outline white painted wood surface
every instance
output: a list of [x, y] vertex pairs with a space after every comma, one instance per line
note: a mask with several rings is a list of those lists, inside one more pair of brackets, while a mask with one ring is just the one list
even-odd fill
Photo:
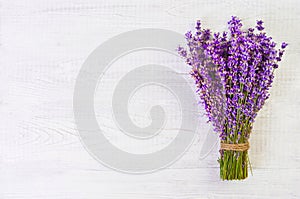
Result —
[[[252, 0], [220, 0], [204, 1], [200, 0], [170, 1], [149, 0], [145, 1], [131, 0], [122, 1], [70, 0], [0, 0], [0, 121], [0, 198], [59, 198], [63, 199], [92, 198], [111, 199], [124, 198], [169, 199], [206, 198], [300, 198], [299, 184], [300, 168], [299, 122], [300, 114], [300, 57], [300, 38], [299, 34], [300, 4], [298, 0], [268, 0], [264, 1]], [[242, 18], [246, 25], [253, 25], [257, 19], [263, 19], [268, 32], [278, 42], [285, 41], [290, 44], [280, 68], [277, 72], [271, 97], [257, 119], [251, 139], [250, 157], [253, 165], [253, 176], [242, 182], [224, 182], [219, 180], [218, 165], [216, 161], [218, 154], [218, 147], [214, 146], [213, 150], [206, 158], [199, 158], [199, 150], [203, 144], [203, 135], [199, 134], [193, 145], [181, 159], [167, 169], [145, 175], [133, 175], [116, 172], [101, 165], [86, 152], [79, 140], [73, 117], [72, 100], [75, 79], [84, 60], [99, 44], [116, 35], [126, 31], [142, 28], [162, 28], [184, 33], [188, 29], [192, 28], [196, 19], [203, 19], [203, 25], [219, 31], [225, 29], [226, 23], [232, 14]], [[99, 119], [114, 132], [118, 128], [105, 116], [110, 114], [103, 106], [104, 113], [99, 112]], [[142, 123], [147, 121], [146, 114], [138, 111], [133, 103], [132, 117]], [[113, 82], [127, 70], [126, 65], [106, 78]], [[135, 56], [136, 61], [142, 61], [143, 56]], [[182, 69], [185, 76], [188, 70]], [[153, 92], [154, 97], [161, 94]], [[139, 104], [138, 97], [134, 102]], [[126, 63], [132, 63], [129, 58]]]

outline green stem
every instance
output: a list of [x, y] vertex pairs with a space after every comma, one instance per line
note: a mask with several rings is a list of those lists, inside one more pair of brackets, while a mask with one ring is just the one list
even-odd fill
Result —
[[248, 152], [246, 151], [241, 151], [243, 152], [237, 151], [224, 151], [224, 153], [220, 160], [219, 159], [220, 165], [220, 176], [222, 180], [241, 180], [247, 178], [248, 174]]

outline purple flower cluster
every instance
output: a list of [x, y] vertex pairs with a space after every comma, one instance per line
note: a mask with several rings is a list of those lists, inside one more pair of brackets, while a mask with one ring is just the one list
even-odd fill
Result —
[[241, 143], [247, 140], [257, 113], [262, 107], [269, 96], [269, 90], [272, 84], [274, 77], [274, 71], [278, 66], [278, 62], [280, 62], [287, 44], [282, 42], [281, 48], [277, 50], [275, 42], [263, 32], [264, 29], [262, 20], [257, 21], [256, 29], [252, 28], [243, 30], [241, 20], [234, 16], [228, 23], [229, 31], [220, 33], [219, 32], [213, 33], [208, 29], [201, 29], [201, 21], [197, 21], [195, 35], [190, 32], [186, 32], [187, 48], [179, 47], [178, 50], [179, 54], [186, 60], [186, 63], [192, 67], [191, 74], [195, 80], [201, 100], [207, 113], [208, 119], [213, 124], [215, 131], [220, 132], [221, 139], [230, 143]]

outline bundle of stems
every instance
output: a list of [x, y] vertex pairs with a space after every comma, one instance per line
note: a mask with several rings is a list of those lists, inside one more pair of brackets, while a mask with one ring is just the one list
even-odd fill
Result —
[[240, 19], [234, 15], [228, 23], [228, 31], [212, 33], [209, 29], [202, 29], [200, 20], [197, 21], [195, 35], [190, 31], [186, 33], [187, 49], [179, 45], [178, 52], [191, 68], [191, 75], [195, 81], [200, 100], [205, 109], [208, 120], [219, 134], [221, 144], [219, 161], [220, 167], [220, 177], [224, 180], [245, 179], [248, 175], [248, 165], [251, 167], [248, 155], [249, 139], [255, 119], [259, 110], [261, 109], [270, 95], [269, 90], [272, 85], [274, 77], [274, 71], [278, 68], [278, 64], [281, 60], [286, 48], [287, 43], [283, 42], [280, 48], [276, 49], [276, 43], [264, 31], [263, 22], [258, 20], [255, 28], [249, 28], [243, 31], [243, 26]]

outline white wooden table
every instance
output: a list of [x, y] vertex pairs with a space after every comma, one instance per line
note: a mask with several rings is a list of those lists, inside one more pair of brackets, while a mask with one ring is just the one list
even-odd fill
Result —
[[[264, 1], [252, 0], [220, 0], [204, 1], [200, 0], [170, 1], [149, 0], [145, 1], [133, 0], [120, 1], [94, 0], [0, 0], [0, 177], [0, 198], [32, 198], [54, 199], [100, 198], [106, 199], [128, 198], [145, 199], [232, 198], [300, 198], [299, 184], [300, 170], [299, 135], [300, 123], [300, 69], [299, 65], [300, 41], [299, 28], [300, 12], [300, 2], [296, 0], [268, 0]], [[80, 68], [89, 54], [104, 41], [123, 32], [143, 28], [162, 28], [183, 33], [194, 26], [195, 19], [203, 19], [203, 26], [220, 31], [226, 29], [226, 23], [233, 14], [241, 17], [246, 26], [254, 26], [256, 19], [263, 19], [267, 31], [278, 43], [285, 41], [290, 44], [276, 75], [270, 99], [258, 116], [251, 139], [250, 156], [254, 174], [244, 181], [236, 182], [224, 182], [219, 180], [218, 165], [217, 161], [219, 146], [215, 145], [209, 155], [201, 158], [200, 151], [206, 136], [200, 133], [208, 128], [207, 124], [199, 122], [200, 129], [191, 147], [180, 160], [163, 170], [145, 175], [136, 175], [121, 173], [107, 168], [91, 157], [80, 142], [74, 121], [72, 104], [75, 81]], [[129, 55], [114, 64], [114, 69], [105, 76], [105, 85], [98, 90], [96, 96], [96, 112], [98, 120], [112, 136], [119, 131], [111, 118], [111, 112], [108, 105], [109, 95], [113, 86], [118, 80], [133, 65], [152, 61], [161, 62], [167, 58], [155, 52]], [[129, 108], [132, 120], [141, 125], [147, 125], [150, 119], [141, 104], [148, 103], [142, 96], [148, 93], [152, 101], [168, 98], [167, 94], [160, 90], [148, 89], [135, 98]], [[115, 136], [113, 140], [115, 144], [132, 151], [137, 150], [152, 151], [140, 144], [130, 148], [131, 141]], [[167, 125], [176, 125], [176, 111], [167, 113], [172, 121]], [[179, 74], [188, 78], [188, 68], [182, 68]], [[195, 109], [187, 111], [198, 113], [196, 104]], [[166, 107], [169, 101], [164, 100]]]

